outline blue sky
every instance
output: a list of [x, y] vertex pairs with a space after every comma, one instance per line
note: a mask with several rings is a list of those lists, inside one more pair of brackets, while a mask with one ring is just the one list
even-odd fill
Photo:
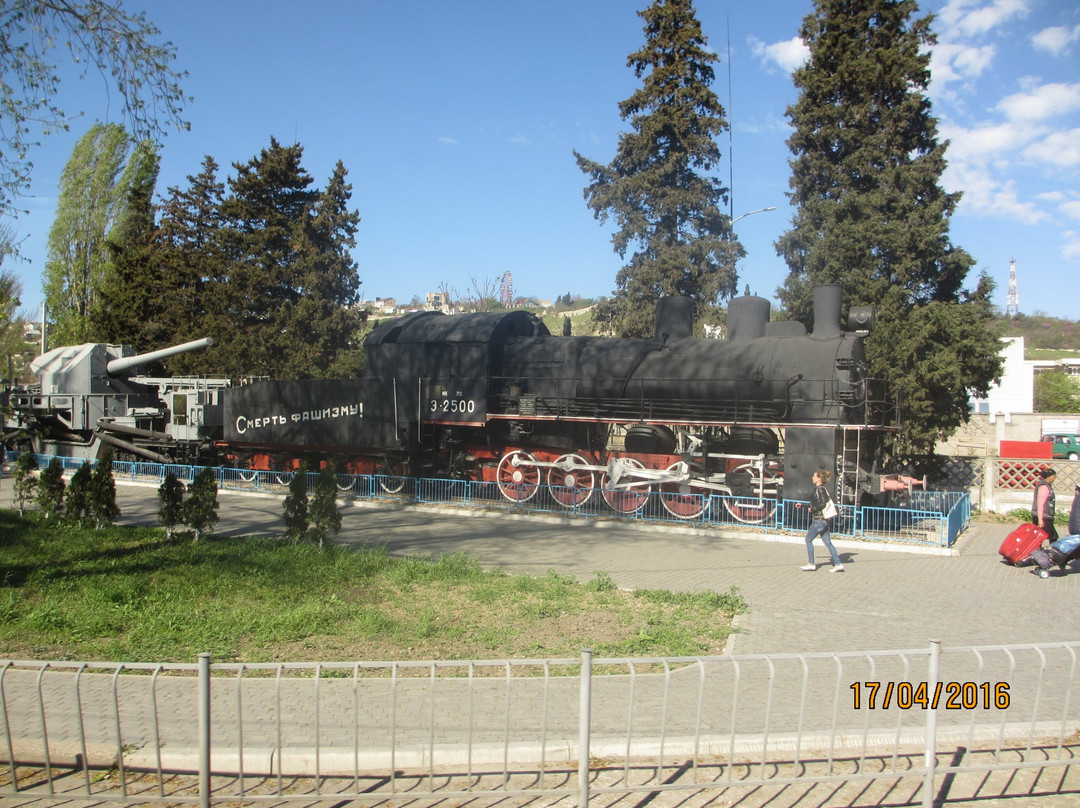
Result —
[[[243, 0], [125, 0], [128, 10], [142, 10], [178, 49], [177, 69], [187, 70], [189, 132], [174, 132], [164, 140], [158, 194], [187, 180], [210, 154], [228, 175], [275, 139], [304, 146], [304, 166], [321, 187], [339, 159], [347, 167], [361, 221], [355, 251], [364, 297], [408, 299], [445, 286], [462, 294], [511, 272], [515, 294], [550, 299], [568, 292], [590, 297], [611, 294], [621, 262], [582, 197], [587, 178], [575, 166], [572, 150], [603, 163], [612, 160], [623, 124], [616, 106], [640, 85], [625, 59], [645, 41], [638, 12], [649, 0], [415, 0], [411, 2]], [[923, 0], [919, 9], [936, 14], [931, 95], [951, 162], [942, 184], [965, 195], [951, 226], [951, 239], [977, 260], [968, 285], [984, 270], [996, 280], [998, 307], [1006, 307], [1010, 257], [1016, 260], [1020, 311], [1080, 320], [1076, 287], [1080, 266], [1080, 4], [1051, 0]], [[735, 224], [748, 255], [739, 263], [739, 285], [772, 300], [787, 271], [772, 245], [790, 223], [787, 106], [797, 97], [789, 74], [805, 55], [797, 33], [811, 0], [758, 0], [752, 3], [696, 1], [708, 47], [721, 57], [714, 88], [729, 112], [734, 131], [719, 144], [727, 162], [718, 173], [731, 187], [735, 217], [767, 207]], [[77, 140], [94, 120], [119, 120], [119, 107], [94, 72], [82, 79], [71, 74], [60, 98], [69, 113], [81, 111], [68, 133], [49, 135], [33, 154], [33, 185], [15, 229], [26, 236], [21, 266], [24, 308], [33, 317], [41, 310], [41, 276], [60, 174]]]

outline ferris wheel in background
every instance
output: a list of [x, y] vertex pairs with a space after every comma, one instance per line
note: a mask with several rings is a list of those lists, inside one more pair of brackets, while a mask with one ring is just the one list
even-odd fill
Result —
[[513, 300], [513, 281], [511, 271], [505, 271], [502, 275], [500, 281], [500, 303], [505, 308], [511, 307]]

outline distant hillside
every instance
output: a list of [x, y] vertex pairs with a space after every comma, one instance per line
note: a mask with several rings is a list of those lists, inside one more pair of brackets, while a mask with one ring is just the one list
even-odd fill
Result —
[[1045, 350], [1073, 352], [1080, 351], [1080, 321], [1055, 318], [1042, 315], [1021, 315], [1005, 320], [1005, 335], [1011, 337], [1022, 336], [1025, 340], [1025, 350], [1029, 353], [1034, 350]]

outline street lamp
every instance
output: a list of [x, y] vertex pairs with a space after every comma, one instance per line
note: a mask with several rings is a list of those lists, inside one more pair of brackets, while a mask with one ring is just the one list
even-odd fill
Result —
[[770, 206], [755, 210], [742, 214], [738, 217], [732, 219], [730, 224], [733, 226], [735, 223], [748, 216], [763, 212], [768, 212], [776, 210], [776, 206]]

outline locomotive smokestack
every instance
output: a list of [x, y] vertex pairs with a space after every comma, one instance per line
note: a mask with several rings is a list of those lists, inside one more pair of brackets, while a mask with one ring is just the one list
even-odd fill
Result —
[[814, 286], [814, 323], [812, 337], [829, 338], [840, 336], [841, 332], [840, 316], [842, 299], [842, 287], [837, 284]]

